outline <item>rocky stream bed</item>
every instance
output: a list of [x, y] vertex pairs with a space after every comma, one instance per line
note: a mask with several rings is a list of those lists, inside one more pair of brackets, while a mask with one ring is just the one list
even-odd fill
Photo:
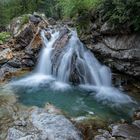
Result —
[[[12, 32], [12, 36], [6, 44], [0, 45], [0, 80], [1, 84], [0, 91], [0, 139], [3, 140], [50, 140], [83, 140], [81, 139], [90, 140], [94, 139], [97, 140], [140, 140], [140, 108], [137, 108], [134, 112], [134, 114], [130, 121], [122, 120], [115, 122], [105, 122], [96, 116], [92, 115], [83, 120], [84, 119], [71, 118], [62, 111], [58, 109], [51, 104], [46, 104], [44, 108], [35, 107], [28, 107], [18, 102], [18, 98], [6, 84], [17, 77], [25, 74], [32, 70], [37, 62], [39, 55], [40, 50], [43, 45], [41, 40], [40, 33], [41, 29], [46, 29], [49, 25], [49, 28], [62, 28], [62, 23], [56, 24], [53, 20], [46, 19], [44, 15], [38, 15], [29, 15], [29, 22], [21, 26], [22, 17], [17, 18], [12, 21], [8, 29]], [[109, 65], [113, 71], [113, 81], [116, 86], [126, 91], [131, 95], [137, 98], [140, 98], [139, 93], [140, 85], [139, 81], [140, 71], [139, 65], [140, 59], [139, 50], [140, 52], [140, 36], [136, 34], [128, 35], [122, 33], [120, 37], [115, 33], [110, 34], [110, 30], [105, 23], [100, 29], [97, 25], [93, 24], [92, 27], [91, 33], [85, 36], [85, 34], [81, 35], [81, 39], [86, 45], [86, 46], [92, 50], [102, 63]], [[61, 48], [67, 43], [69, 37], [67, 29], [67, 25], [63, 25], [59, 38], [56, 42], [54, 46], [55, 50], [55, 57], [57, 60], [57, 55], [61, 52]], [[71, 81], [78, 81], [75, 73], [73, 73]], [[45, 34], [48, 39], [50, 38], [50, 34]]]

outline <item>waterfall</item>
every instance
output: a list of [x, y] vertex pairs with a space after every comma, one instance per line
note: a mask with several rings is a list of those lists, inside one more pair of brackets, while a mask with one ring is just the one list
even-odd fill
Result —
[[49, 75], [51, 75], [52, 66], [51, 57], [52, 52], [53, 48], [52, 49], [53, 44], [58, 37], [59, 33], [60, 32], [55, 32], [55, 33], [51, 35], [51, 38], [49, 42], [48, 40], [45, 36], [45, 32], [44, 29], [41, 33], [41, 37], [43, 42], [43, 48], [40, 56], [41, 56], [39, 60], [39, 62], [37, 66], [37, 73]]
[[52, 36], [49, 42], [45, 37], [45, 33], [44, 29], [41, 33], [41, 35], [44, 46], [42, 50], [41, 55], [37, 68], [37, 73], [49, 75], [53, 76], [54, 75], [57, 80], [61, 82], [67, 83], [71, 82], [69, 81], [71, 74], [71, 70], [73, 61], [72, 63], [72, 59], [74, 55], [76, 57], [75, 64], [74, 64], [76, 68], [77, 72], [78, 75], [76, 76], [80, 79], [80, 83], [79, 84], [89, 85], [100, 86], [111, 86], [111, 72], [109, 68], [105, 66], [100, 64], [93, 54], [87, 49], [84, 46], [80, 41], [77, 35], [76, 31], [71, 31], [71, 37], [68, 42], [63, 51], [58, 57], [56, 61], [60, 61], [58, 62], [57, 71], [54, 73], [52, 70], [53, 63], [57, 63], [56, 62], [52, 62], [53, 50], [53, 45], [59, 36], [59, 32], [56, 32], [50, 35]]
[[[42, 30], [41, 35], [43, 46], [40, 56], [39, 61], [37, 65], [36, 70], [34, 74], [18, 81], [16, 84], [20, 85], [21, 84], [27, 85], [31, 85], [35, 86], [41, 83], [49, 83], [52, 90], [66, 90], [76, 83], [78, 87], [84, 90], [90, 91], [97, 100], [102, 101], [108, 101], [118, 103], [126, 103], [133, 102], [131, 98], [127, 95], [121, 92], [117, 89], [112, 86], [112, 82], [111, 71], [107, 66], [103, 65], [99, 62], [91, 51], [87, 49], [79, 39], [75, 30], [69, 30], [70, 33], [68, 33], [69, 37], [68, 36], [68, 41], [65, 46], [61, 46], [58, 41], [59, 41], [60, 37], [60, 32], [58, 31], [51, 31], [50, 29], [49, 33], [52, 35], [49, 41], [44, 34], [48, 31]], [[56, 43], [61, 48], [58, 48], [58, 50], [54, 47]], [[56, 59], [53, 58], [56, 57]]]

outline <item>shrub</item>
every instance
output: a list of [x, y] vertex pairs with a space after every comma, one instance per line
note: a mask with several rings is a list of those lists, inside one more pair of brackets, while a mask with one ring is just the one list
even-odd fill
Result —
[[9, 39], [11, 35], [10, 34], [9, 32], [1, 32], [0, 35], [0, 44], [2, 44], [8, 40], [6, 39]]
[[101, 0], [59, 0], [59, 4], [62, 10], [62, 12], [65, 18], [66, 17], [73, 17], [78, 14], [81, 14], [86, 11], [86, 12], [95, 7]]
[[113, 25], [115, 26], [126, 25], [132, 29], [132, 30], [136, 31], [140, 30], [140, 1], [138, 0], [103, 0], [101, 4], [99, 9], [101, 17], [103, 21], [107, 21]]

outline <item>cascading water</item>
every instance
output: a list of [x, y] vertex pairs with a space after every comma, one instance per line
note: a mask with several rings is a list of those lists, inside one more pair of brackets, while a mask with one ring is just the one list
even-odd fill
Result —
[[[36, 71], [33, 75], [28, 77], [24, 79], [19, 80], [19, 81], [15, 83], [20, 85], [24, 84], [29, 85], [29, 83], [33, 85], [39, 84], [43, 82], [45, 83], [49, 83], [50, 85], [49, 86], [54, 90], [58, 89], [65, 90], [71, 87], [70, 84], [75, 82], [70, 80], [74, 74], [78, 82], [77, 83], [79, 88], [87, 91], [91, 93], [97, 100], [105, 102], [107, 101], [117, 103], [119, 104], [133, 102], [131, 98], [128, 96], [122, 93], [118, 90], [112, 86], [111, 76], [111, 72], [109, 68], [104, 65], [100, 64], [93, 54], [86, 48], [84, 46], [79, 39], [77, 35], [76, 31], [70, 31], [70, 38], [66, 45], [63, 47], [61, 52], [53, 62], [53, 58], [55, 55], [55, 51], [54, 44], [59, 37], [60, 36], [59, 32], [55, 31], [53, 34], [51, 30], [49, 33], [51, 34], [51, 38], [49, 41], [45, 36], [45, 31], [44, 29], [41, 33], [41, 34], [43, 45], [44, 46], [42, 50], [38, 65], [37, 66]], [[53, 70], [54, 66], [55, 63], [55, 71]]]
[[59, 32], [54, 32], [56, 33], [52, 34], [51, 40], [49, 42], [45, 36], [45, 31], [42, 31], [41, 34], [42, 39], [43, 43], [44, 48], [43, 46], [43, 48], [40, 56], [41, 56], [39, 60], [39, 62], [37, 66], [37, 71], [36, 69], [37, 73], [38, 73], [46, 75], [51, 75], [52, 66], [51, 57], [52, 52], [53, 48], [52, 49], [53, 44], [58, 37], [59, 36]]

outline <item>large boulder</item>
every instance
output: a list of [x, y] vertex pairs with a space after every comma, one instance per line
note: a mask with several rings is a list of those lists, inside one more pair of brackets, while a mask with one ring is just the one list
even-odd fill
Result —
[[9, 127], [7, 138], [5, 139], [10, 140], [19, 140], [23, 139], [26, 140], [30, 139], [39, 140], [77, 140], [82, 140], [81, 134], [80, 133], [69, 120], [64, 117], [63, 115], [51, 113], [44, 109], [39, 108], [35, 107], [36, 108], [32, 108], [28, 113], [26, 121], [16, 121], [14, 126], [10, 128]]

